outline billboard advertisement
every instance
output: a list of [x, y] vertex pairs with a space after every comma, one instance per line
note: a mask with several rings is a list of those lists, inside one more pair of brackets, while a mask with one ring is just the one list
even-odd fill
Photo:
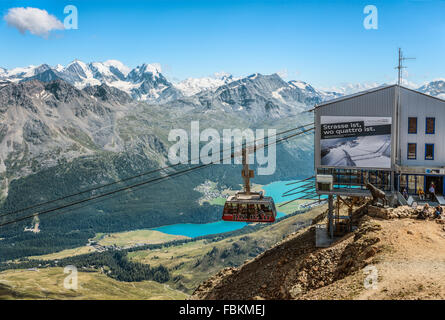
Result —
[[375, 117], [321, 116], [321, 136], [320, 145], [322, 166], [339, 167], [387, 168], [391, 168], [391, 117]]

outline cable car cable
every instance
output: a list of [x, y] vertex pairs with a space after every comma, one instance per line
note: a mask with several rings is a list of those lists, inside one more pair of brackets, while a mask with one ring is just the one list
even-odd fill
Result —
[[[95, 191], [110, 186], [120, 183], [135, 179], [144, 176], [169, 169], [170, 168], [174, 168], [181, 165], [186, 165], [181, 163], [177, 164], [163, 167], [146, 172], [133, 176], [122, 179], [109, 183], [96, 187], [85, 190], [69, 195], [64, 196], [59, 198], [36, 204], [14, 211], [6, 213], [0, 214], [0, 218], [2, 217], [19, 213], [42, 206], [83, 194]], [[275, 134], [269, 137], [272, 137], [280, 135], [306, 127], [315, 124], [311, 123], [309, 124], [303, 125], [295, 128], [286, 130]], [[219, 153], [226, 151], [230, 149], [222, 149]], [[252, 142], [265, 139], [265, 138], [261, 139], [257, 139]], [[192, 162], [195, 160], [200, 160], [199, 159], [193, 159], [189, 161]], [[235, 146], [230, 148], [231, 150], [235, 148]]]
[[[215, 162], [211, 162], [211, 163], [199, 165], [195, 167], [176, 172], [165, 176], [142, 182], [115, 190], [107, 192], [103, 194], [72, 202], [58, 207], [45, 210], [23, 217], [18, 218], [14, 220], [5, 222], [0, 224], [0, 228], [1, 227], [22, 221], [31, 218], [59, 210], [104, 197], [110, 195], [120, 192], [135, 188], [152, 183], [157, 181], [161, 181], [187, 173], [207, 167], [216, 164]], [[282, 142], [290, 138], [301, 135], [314, 130], [314, 127], [302, 131], [277, 140], [272, 144], [277, 144]], [[261, 148], [268, 147], [269, 143], [262, 145]], [[229, 159], [233, 158], [234, 154], [232, 153]], [[229, 160], [228, 156], [227, 158], [222, 160]]]

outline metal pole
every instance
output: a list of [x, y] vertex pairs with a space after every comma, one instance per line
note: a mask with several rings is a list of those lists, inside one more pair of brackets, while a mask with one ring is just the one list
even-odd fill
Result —
[[330, 238], [333, 239], [333, 195], [329, 195], [328, 198], [328, 220], [329, 226]]
[[397, 66], [398, 70], [398, 84], [400, 87], [401, 83], [401, 81], [402, 73], [401, 75], [402, 65], [402, 55], [401, 48], [399, 48], [398, 51], [398, 68]]
[[249, 165], [247, 157], [247, 149], [245, 148], [243, 148], [242, 153], [242, 163], [243, 165], [242, 176], [244, 180], [244, 190], [247, 195], [249, 195], [251, 190], [250, 189], [250, 183], [251, 173], [249, 169]]

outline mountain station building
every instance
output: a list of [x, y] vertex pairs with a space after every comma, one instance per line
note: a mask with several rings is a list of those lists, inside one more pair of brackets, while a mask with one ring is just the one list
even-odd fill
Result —
[[432, 184], [436, 193], [427, 199], [445, 205], [444, 193], [445, 187], [445, 100], [397, 85], [388, 85], [346, 96], [321, 103], [314, 108], [315, 133], [314, 150], [314, 163], [316, 178], [316, 191], [319, 196], [329, 197], [331, 204], [332, 196], [358, 197], [371, 195], [364, 182], [367, 181], [386, 193], [387, 197], [400, 204], [404, 204], [401, 195], [406, 188], [410, 201], [417, 201], [420, 189], [427, 195]]

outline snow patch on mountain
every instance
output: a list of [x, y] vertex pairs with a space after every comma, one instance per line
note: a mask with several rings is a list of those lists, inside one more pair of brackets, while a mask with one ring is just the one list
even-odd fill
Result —
[[118, 70], [126, 77], [131, 70], [132, 69], [125, 65], [121, 62], [117, 60], [108, 60], [104, 62], [103, 61], [103, 65], [109, 68], [113, 67], [114, 68]]
[[39, 67], [37, 66], [31, 65], [27, 67], [19, 67], [9, 70], [5, 69], [1, 76], [5, 80], [6, 80], [13, 82], [17, 82], [24, 78], [31, 77], [35, 75], [35, 70]]
[[161, 74], [162, 70], [160, 64], [156, 63], [150, 64], [143, 64], [132, 69], [117, 60], [109, 60], [102, 62], [98, 62], [86, 63], [76, 59], [64, 67], [59, 64], [54, 67], [50, 67], [46, 64], [39, 66], [32, 65], [24, 68], [17, 68], [10, 70], [0, 69], [0, 82], [4, 83], [6, 81], [18, 83], [23, 81], [36, 80], [47, 82], [57, 80], [63, 80], [73, 85], [78, 89], [104, 84], [117, 88], [127, 93], [136, 100], [146, 100], [150, 102], [162, 103], [182, 96], [180, 91]]
[[418, 89], [421, 92], [430, 95], [435, 96], [442, 99], [445, 99], [445, 79], [440, 78], [432, 81], [426, 84], [425, 84]]
[[224, 72], [220, 72], [213, 75], [209, 77], [195, 78], [188, 78], [178, 83], [173, 84], [177, 89], [181, 91], [184, 96], [191, 96], [196, 94], [202, 91], [209, 90], [213, 90], [223, 85], [226, 85], [240, 78], [235, 78], [230, 74]]

